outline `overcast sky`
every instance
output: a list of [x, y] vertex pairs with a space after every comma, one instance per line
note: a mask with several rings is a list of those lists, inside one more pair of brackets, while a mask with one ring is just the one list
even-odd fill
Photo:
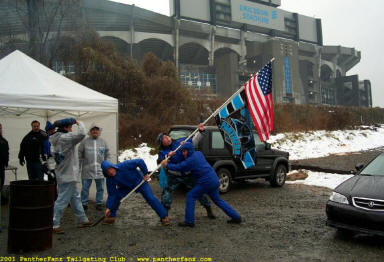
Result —
[[[370, 79], [372, 87], [373, 106], [377, 106], [384, 107], [384, 51], [381, 51], [384, 44], [384, 21], [383, 17], [384, 4], [384, 0], [281, 0], [282, 4], [280, 8], [289, 11], [322, 19], [323, 39], [323, 45], [340, 45], [346, 47], [352, 47], [361, 52], [361, 61], [347, 73], [347, 75], [358, 74], [359, 80]], [[169, 15], [169, 0], [114, 0], [121, 3], [131, 4], [163, 14]]]

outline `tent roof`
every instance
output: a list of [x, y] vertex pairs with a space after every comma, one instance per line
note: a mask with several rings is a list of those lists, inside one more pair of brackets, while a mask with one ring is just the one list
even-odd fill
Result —
[[17, 50], [0, 60], [0, 107], [10, 107], [39, 109], [56, 110], [79, 111], [88, 112], [92, 111], [103, 112], [118, 112], [118, 100], [90, 89], [57, 73], [21, 52]]

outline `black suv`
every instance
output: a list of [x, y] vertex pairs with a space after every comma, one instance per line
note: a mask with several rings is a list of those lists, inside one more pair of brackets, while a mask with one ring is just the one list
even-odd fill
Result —
[[[256, 132], [254, 135], [256, 146], [256, 166], [248, 169], [244, 169], [242, 164], [233, 159], [230, 151], [225, 147], [223, 138], [219, 130], [216, 126], [206, 126], [203, 135], [196, 148], [204, 154], [207, 160], [215, 170], [220, 180], [220, 192], [225, 193], [229, 191], [233, 181], [239, 181], [249, 179], [264, 178], [270, 182], [271, 186], [280, 187], [284, 185], [287, 173], [289, 169], [289, 165], [288, 161], [289, 157], [289, 153], [287, 152], [271, 149], [271, 145], [265, 142], [261, 142]], [[188, 136], [196, 129], [196, 126], [182, 125], [176, 125], [171, 127], [168, 134], [173, 140]]]

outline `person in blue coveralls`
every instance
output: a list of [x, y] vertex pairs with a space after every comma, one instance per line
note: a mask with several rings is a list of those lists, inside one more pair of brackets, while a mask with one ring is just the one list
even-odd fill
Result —
[[[135, 159], [133, 160], [127, 160], [118, 164], [114, 164], [107, 160], [102, 162], [101, 166], [103, 173], [106, 178], [108, 197], [106, 202], [105, 217], [103, 224], [113, 224], [115, 221], [116, 213], [119, 207], [120, 201], [130, 192], [143, 180], [148, 181], [149, 179], [148, 170], [145, 162], [141, 159]], [[140, 192], [146, 201], [158, 215], [160, 217], [162, 225], [167, 226], [169, 225], [169, 220], [167, 211], [153, 194], [148, 182], [144, 182], [135, 192]], [[142, 171], [140, 172], [137, 168], [138, 168]]]
[[181, 149], [185, 160], [177, 164], [169, 163], [166, 159], [161, 162], [162, 166], [166, 167], [170, 170], [178, 171], [185, 174], [185, 173], [190, 172], [196, 179], [196, 184], [187, 194], [185, 214], [185, 218], [184, 222], [181, 222], [177, 225], [184, 227], [194, 227], [195, 223], [194, 219], [195, 201], [200, 198], [203, 194], [207, 194], [216, 205], [227, 215], [232, 218], [226, 222], [233, 224], [240, 224], [242, 221], [241, 216], [227, 203], [219, 197], [219, 180], [216, 173], [206, 160], [203, 154], [199, 151], [195, 151], [192, 143], [187, 142], [182, 145]]
[[[173, 193], [179, 186], [183, 184], [190, 190], [195, 184], [196, 180], [193, 176], [187, 175], [181, 175], [180, 172], [175, 172], [163, 169], [160, 171], [165, 170], [168, 182], [166, 187], [163, 190], [161, 198], [161, 202], [166, 209], [170, 210], [172, 202]], [[158, 158], [157, 162], [158, 164], [168, 156], [170, 156], [170, 162], [174, 164], [178, 163], [184, 159], [184, 158], [180, 150], [174, 152], [175, 149], [179, 147], [179, 145], [183, 143], [186, 137], [181, 138], [174, 140], [169, 136], [165, 133], [159, 133], [157, 140], [160, 146], [159, 151]], [[206, 196], [202, 194], [201, 198], [198, 199], [201, 204], [206, 210], [208, 218], [215, 219], [215, 216], [211, 208], [211, 204]], [[190, 142], [197, 146], [203, 135], [205, 129], [204, 124], [200, 123], [198, 127], [199, 132], [192, 138], [187, 141]]]

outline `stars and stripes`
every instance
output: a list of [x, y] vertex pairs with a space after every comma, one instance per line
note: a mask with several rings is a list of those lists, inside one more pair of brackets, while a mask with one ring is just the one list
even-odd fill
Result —
[[257, 129], [259, 137], [262, 142], [268, 139], [270, 134], [273, 129], [273, 109], [272, 86], [272, 62], [269, 62], [264, 68], [251, 78], [248, 82], [244, 84], [249, 108], [252, 118], [253, 122]]
[[265, 67], [250, 79], [247, 83], [228, 99], [224, 105], [218, 109], [215, 116], [216, 122], [221, 133], [226, 147], [232, 152], [234, 159], [240, 160], [246, 170], [255, 165], [256, 151], [255, 142], [253, 132], [255, 126], [261, 141], [267, 140], [273, 128], [273, 111], [272, 88], [272, 59]]

